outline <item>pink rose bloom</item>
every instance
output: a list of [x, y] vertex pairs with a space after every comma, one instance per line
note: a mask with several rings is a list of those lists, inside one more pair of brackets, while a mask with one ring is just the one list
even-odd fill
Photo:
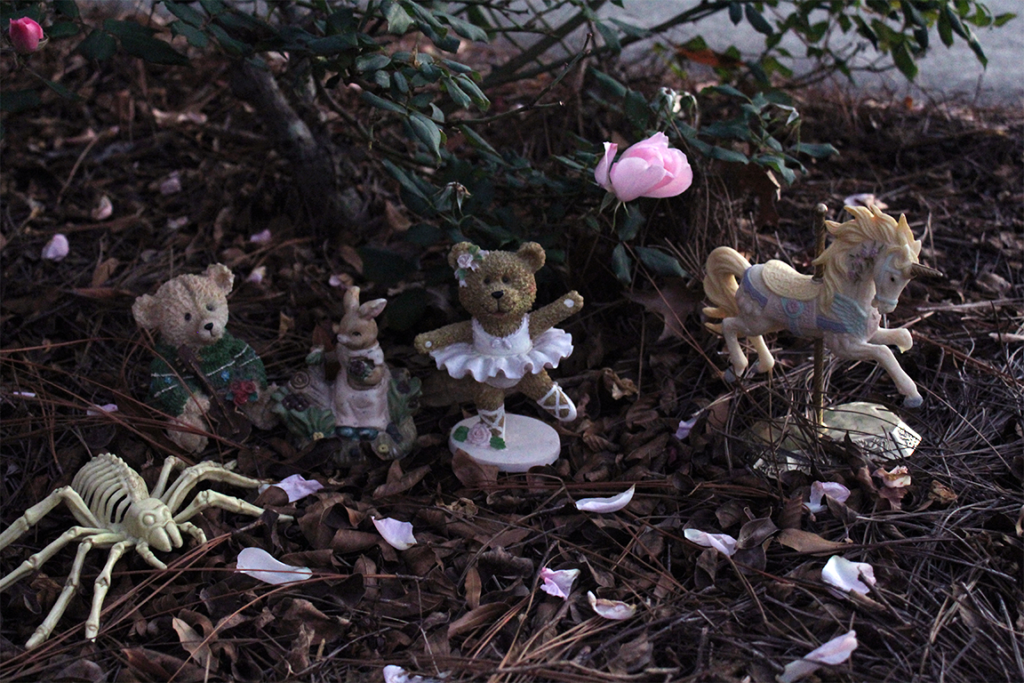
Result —
[[30, 18], [26, 17], [16, 19], [11, 19], [9, 27], [9, 36], [13, 47], [16, 52], [20, 54], [29, 54], [36, 51], [44, 35], [42, 27], [37, 22]]
[[668, 137], [659, 131], [649, 138], [628, 148], [617, 162], [613, 162], [617, 151], [617, 144], [605, 142], [605, 154], [595, 170], [595, 179], [599, 185], [616, 196], [621, 202], [627, 202], [639, 197], [663, 198], [676, 196], [688, 189], [693, 179], [692, 170], [684, 153], [668, 146]]

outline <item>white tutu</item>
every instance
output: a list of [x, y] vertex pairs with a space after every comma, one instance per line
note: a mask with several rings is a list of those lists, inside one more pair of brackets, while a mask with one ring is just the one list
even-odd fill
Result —
[[573, 349], [571, 335], [562, 330], [553, 328], [547, 330], [534, 341], [529, 338], [529, 315], [525, 315], [518, 330], [505, 338], [489, 335], [476, 320], [472, 321], [473, 343], [460, 342], [432, 351], [431, 355], [440, 369], [445, 369], [453, 378], [460, 379], [469, 374], [475, 380], [499, 388], [509, 388], [516, 385], [525, 375], [541, 373], [544, 369], [557, 367], [561, 359], [570, 355]]

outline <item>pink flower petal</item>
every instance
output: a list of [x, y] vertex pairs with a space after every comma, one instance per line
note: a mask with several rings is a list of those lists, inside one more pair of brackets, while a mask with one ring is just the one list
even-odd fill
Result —
[[261, 284], [266, 274], [266, 266], [259, 266], [252, 271], [246, 279], [246, 281], [251, 282], [257, 284]]
[[850, 561], [840, 556], [832, 556], [828, 561], [822, 571], [822, 579], [827, 583], [844, 591], [852, 591], [864, 595], [870, 592], [869, 586], [875, 586], [876, 580], [873, 568], [870, 564]]
[[604, 156], [598, 164], [595, 170], [595, 180], [600, 186], [608, 191], [613, 191], [609, 175], [610, 169], [613, 161], [616, 154], [618, 145], [616, 143], [606, 142], [604, 144], [605, 152]]
[[786, 665], [783, 674], [777, 677], [778, 683], [792, 683], [804, 677], [817, 670], [823, 664], [834, 665], [842, 663], [848, 660], [851, 654], [858, 646], [856, 631], [852, 630], [827, 642], [804, 657]]
[[264, 244], [269, 243], [272, 239], [272, 232], [268, 229], [266, 229], [250, 236], [250, 242], [260, 244]]
[[670, 148], [665, 150], [663, 158], [666, 174], [666, 178], [654, 188], [646, 192], [644, 196], [655, 198], [665, 198], [679, 195], [691, 186], [693, 179], [693, 172], [684, 153], [679, 150]]
[[67, 238], [64, 234], [57, 233], [47, 242], [42, 251], [42, 258], [58, 262], [64, 259], [69, 253], [69, 243]]
[[911, 486], [911, 476], [906, 466], [898, 466], [889, 471], [879, 468], [873, 474], [881, 479], [884, 486], [888, 488], [897, 488]]
[[236, 565], [237, 570], [261, 581], [272, 584], [282, 584], [306, 580], [312, 576], [312, 570], [305, 567], [296, 567], [279, 562], [264, 550], [257, 548], [245, 548], [239, 553]]
[[696, 422], [698, 418], [695, 416], [688, 420], [680, 421], [674, 437], [681, 440], [687, 438]]
[[374, 518], [372, 520], [378, 531], [387, 543], [398, 550], [406, 550], [416, 544], [417, 542], [413, 534], [413, 524], [389, 518], [378, 519]]
[[284, 491], [288, 496], [289, 503], [297, 501], [322, 489], [323, 485], [318, 480], [307, 480], [300, 475], [296, 474], [285, 478], [278, 483], [273, 485]]
[[827, 506], [823, 501], [823, 496], [827, 496], [840, 503], [845, 502], [851, 494], [850, 490], [842, 484], [835, 482], [824, 482], [816, 481], [811, 485], [810, 492], [810, 498], [806, 507], [813, 513], [823, 512]]
[[622, 509], [627, 506], [632, 499], [635, 492], [635, 484], [622, 493], [615, 496], [604, 498], [587, 498], [578, 500], [575, 504], [578, 510], [587, 512], [606, 513], [615, 512]]
[[552, 570], [545, 567], [540, 570], [540, 578], [544, 581], [540, 589], [552, 596], [568, 599], [573, 584], [580, 573], [580, 569], [560, 570]]
[[117, 412], [119, 409], [117, 405], [109, 403], [102, 405], [94, 405], [86, 410], [86, 414], [91, 417], [113, 412]]
[[623, 602], [605, 599], [596, 597], [593, 592], [588, 591], [587, 596], [592, 609], [600, 616], [606, 619], [613, 620], [623, 620], [631, 618], [635, 613], [636, 607]]
[[18, 54], [29, 54], [37, 50], [44, 35], [42, 27], [35, 21], [28, 17], [17, 18], [9, 21], [9, 35], [12, 46]]
[[92, 219], [96, 221], [101, 221], [110, 217], [113, 212], [113, 206], [109, 196], [103, 195], [94, 209], [90, 213]]
[[635, 157], [631, 158], [624, 158], [612, 166], [610, 177], [614, 193], [620, 201], [627, 202], [642, 196], [648, 191], [660, 183], [665, 176], [665, 169], [659, 164], [651, 164], [641, 158]]
[[159, 190], [162, 195], [166, 196], [180, 192], [182, 190], [182, 186], [179, 171], [174, 171], [160, 183]]
[[701, 546], [714, 548], [726, 556], [732, 556], [736, 551], [737, 540], [731, 536], [726, 534], [711, 534], [692, 528], [684, 529], [684, 535], [686, 539]]

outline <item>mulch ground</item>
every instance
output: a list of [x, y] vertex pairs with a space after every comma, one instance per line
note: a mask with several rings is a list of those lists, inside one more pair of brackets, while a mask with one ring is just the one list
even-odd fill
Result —
[[[371, 462], [338, 471], [314, 467], [278, 431], [255, 432], [245, 444], [214, 442], [205, 456], [237, 461], [246, 474], [277, 480], [296, 472], [325, 483], [323, 491], [290, 505], [265, 504], [300, 521], [276, 527], [221, 512], [196, 520], [212, 541], [162, 556], [169, 569], [157, 572], [131, 552], [116, 566], [96, 642], [84, 642], [82, 626], [106, 551], [90, 553], [78, 592], [49, 641], [33, 652], [20, 649], [56, 600], [76, 553], [69, 547], [1, 595], [0, 680], [162, 681], [379, 680], [385, 663], [446, 680], [537, 681], [772, 681], [785, 664], [853, 628], [860, 644], [849, 663], [816, 673], [821, 680], [982, 681], [1024, 679], [1024, 539], [1024, 195], [1021, 188], [1024, 123], [1018, 112], [815, 97], [801, 101], [804, 140], [833, 142], [842, 156], [813, 166], [776, 204], [777, 223], [765, 226], [761, 204], [719, 170], [705, 169], [690, 195], [658, 206], [649, 238], [680, 236], [669, 219], [685, 215], [687, 240], [678, 247], [692, 273], [712, 246], [732, 243], [761, 260], [779, 256], [807, 268], [814, 206], [823, 201], [835, 210], [849, 194], [872, 192], [926, 238], [921, 260], [944, 271], [946, 279], [912, 282], [887, 324], [912, 326], [915, 347], [899, 359], [926, 396], [923, 408], [905, 412], [890, 378], [872, 365], [827, 360], [828, 403], [864, 400], [890, 405], [923, 440], [910, 459], [884, 464], [852, 442], [812, 439], [802, 447], [810, 471], [769, 476], [752, 464], [784, 460], [792, 446], [754, 438], [758, 423], [805, 423], [811, 387], [810, 346], [785, 336], [772, 343], [780, 363], [770, 378], [751, 375], [735, 386], [722, 381], [722, 342], [701, 326], [699, 280], [644, 279], [625, 294], [587, 241], [570, 242], [568, 264], [548, 276], [584, 294], [588, 308], [565, 326], [578, 341], [574, 357], [556, 373], [580, 406], [582, 419], [562, 430], [562, 459], [526, 475], [497, 475], [452, 458], [443, 435], [463, 414], [456, 407], [426, 407], [418, 415], [420, 446], [400, 463]], [[399, 245], [406, 220], [394, 182], [365, 154], [359, 188], [369, 217], [355, 244], [315, 243], [306, 233], [285, 162], [265, 136], [257, 116], [234, 100], [216, 63], [187, 73], [116, 60], [97, 72], [74, 60], [64, 78], [83, 98], [73, 103], [48, 93], [42, 108], [4, 118], [0, 188], [0, 494], [4, 527], [72, 476], [92, 454], [114, 451], [151, 481], [173, 448], [144, 398], [152, 341], [134, 326], [132, 300], [173, 276], [222, 261], [236, 272], [229, 329], [255, 346], [277, 383], [301, 366], [317, 325], [340, 319], [341, 293], [328, 279], [339, 274], [364, 287], [364, 298], [396, 294], [364, 280], [353, 247]], [[542, 164], [560, 127], [605, 140], [615, 123], [548, 109], [505, 121], [509, 137]], [[276, 588], [231, 571], [239, 550], [252, 545], [316, 573], [311, 581]], [[868, 596], [838, 594], [821, 581], [821, 569], [832, 554], [873, 565], [878, 582]], [[4, 575], [75, 523], [62, 505], [3, 552]], [[425, 377], [431, 368], [411, 348], [413, 332], [383, 328], [381, 338], [391, 363]], [[846, 502], [812, 516], [800, 506], [812, 481], [840, 481], [854, 492]], [[419, 545], [399, 553], [374, 534], [373, 515], [412, 521]], [[572, 500], [619, 493], [634, 484], [637, 492], [627, 509], [607, 516], [577, 512]], [[730, 559], [684, 539], [688, 527], [740, 536], [742, 550]], [[539, 591], [540, 568], [582, 570], [568, 601]], [[586, 591], [637, 606], [635, 617], [608, 621], [591, 611]], [[874, 472], [905, 464], [913, 482], [897, 498]], [[39, 258], [44, 244], [58, 231], [68, 236], [71, 254], [58, 263]], [[455, 302], [455, 282], [430, 289], [431, 301]], [[432, 306], [420, 330], [460, 314]], [[438, 267], [447, 247], [439, 245], [413, 256]], [[677, 425], [697, 414], [691, 434], [677, 439]], [[111, 403], [118, 412], [87, 414], [89, 407]], [[530, 414], [532, 407], [513, 399], [509, 409]], [[270, 242], [249, 241], [269, 228]]]

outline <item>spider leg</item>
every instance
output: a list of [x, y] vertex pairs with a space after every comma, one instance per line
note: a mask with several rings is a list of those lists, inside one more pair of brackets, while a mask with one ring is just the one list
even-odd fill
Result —
[[184, 470], [178, 480], [170, 487], [162, 498], [172, 511], [176, 510], [182, 503], [191, 490], [202, 481], [212, 481], [224, 483], [238, 487], [252, 489], [257, 488], [265, 482], [236, 473], [217, 463], [209, 462], [204, 462]]
[[164, 462], [162, 469], [157, 482], [150, 494], [153, 498], [161, 498], [166, 489], [170, 474], [176, 469], [185, 469], [185, 463], [180, 459], [174, 456], [169, 456]]
[[196, 539], [197, 543], [202, 544], [206, 543], [207, 539], [204, 532], [198, 527], [190, 522], [184, 521], [178, 524], [179, 529], [189, 534]]
[[143, 559], [152, 566], [158, 569], [163, 570], [167, 569], [167, 565], [156, 557], [150, 548], [148, 543], [144, 541], [138, 540], [136, 542], [136, 550]]
[[24, 576], [39, 568], [49, 559], [66, 545], [82, 536], [91, 535], [101, 535], [109, 532], [105, 529], [74, 526], [40, 551], [32, 555], [13, 571], [2, 579], [0, 579], [0, 593]]
[[70, 601], [77, 591], [80, 584], [80, 576], [86, 555], [93, 547], [92, 539], [86, 539], [79, 546], [73, 565], [61, 593], [45, 619], [26, 643], [26, 649], [33, 649], [47, 639], [64, 613]]
[[[242, 500], [211, 490], [204, 490], [199, 493], [188, 506], [174, 517], [174, 522], [179, 523], [191, 518], [203, 510], [213, 507], [237, 513], [258, 517], [264, 513], [263, 509]], [[282, 520], [286, 517], [282, 515]]]
[[55, 508], [63, 501], [80, 524], [87, 527], [100, 528], [104, 526], [89, 509], [79, 494], [68, 485], [55, 490], [40, 502], [30, 508], [17, 520], [0, 535], [0, 550], [11, 544]]
[[131, 540], [122, 540], [112, 546], [107, 560], [94, 585], [94, 592], [91, 610], [85, 625], [85, 637], [90, 641], [95, 640], [99, 629], [100, 613], [111, 582], [111, 575], [113, 567], [126, 551], [135, 543]]

